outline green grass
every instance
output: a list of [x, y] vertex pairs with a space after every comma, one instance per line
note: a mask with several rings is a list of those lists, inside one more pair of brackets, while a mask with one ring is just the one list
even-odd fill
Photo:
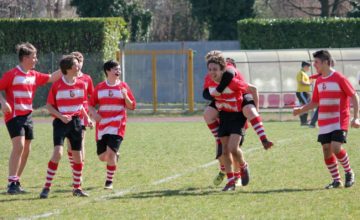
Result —
[[[23, 195], [10, 196], [5, 194], [8, 158], [11, 147], [5, 127], [1, 126], [0, 133], [2, 140], [0, 147], [0, 178], [2, 182], [0, 189], [0, 219], [33, 218], [46, 217], [52, 219], [206, 219], [360, 219], [360, 192], [358, 183], [348, 189], [325, 190], [322, 188], [332, 180], [323, 162], [321, 146], [316, 142], [317, 130], [298, 126], [298, 122], [269, 122], [265, 124], [268, 136], [277, 144], [271, 151], [264, 151], [251, 128], [248, 133], [243, 149], [251, 170], [251, 181], [249, 185], [232, 192], [220, 192], [223, 186], [215, 187], [211, 183], [218, 170], [216, 163], [212, 163], [214, 155], [214, 142], [205, 124], [201, 122], [179, 122], [175, 123], [161, 122], [158, 123], [128, 123], [127, 134], [120, 151], [121, 157], [112, 192], [103, 190], [105, 174], [105, 164], [97, 160], [93, 130], [87, 132], [87, 155], [85, 167], [83, 188], [90, 194], [90, 198], [74, 198], [71, 194], [71, 174], [68, 161], [65, 156], [61, 162], [49, 198], [45, 200], [37, 199], [43, 185], [48, 161], [52, 152], [52, 129], [50, 124], [37, 124], [31, 154], [22, 180], [23, 186], [30, 192]], [[358, 130], [351, 130], [346, 146], [355, 172], [359, 173], [360, 159]], [[209, 167], [201, 167], [207, 163]]]

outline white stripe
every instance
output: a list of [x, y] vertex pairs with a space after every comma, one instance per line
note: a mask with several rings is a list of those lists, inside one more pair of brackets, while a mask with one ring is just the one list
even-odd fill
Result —
[[73, 99], [80, 98], [84, 97], [84, 90], [80, 89], [75, 89], [73, 90], [61, 90], [57, 92], [56, 96], [56, 100], [63, 99]]
[[32, 92], [28, 91], [13, 91], [14, 97], [17, 98], [32, 98]]
[[32, 104], [28, 105], [24, 104], [15, 104], [14, 107], [15, 110], [32, 110]]
[[35, 83], [35, 76], [16, 76], [13, 80], [12, 86], [13, 85], [34, 85]]
[[303, 104], [308, 104], [309, 100], [305, 97], [304, 92], [301, 92], [300, 95], [302, 99], [302, 101], [305, 103]]
[[340, 112], [334, 112], [324, 113], [320, 112], [318, 116], [319, 121], [320, 120], [329, 119], [336, 118], [340, 117]]
[[110, 123], [108, 122], [117, 121], [121, 121], [123, 117], [124, 116], [119, 115], [121, 116], [112, 117], [108, 118], [102, 118], [100, 122], [99, 123], [100, 125]]
[[340, 99], [338, 98], [333, 99], [327, 98], [321, 98], [319, 104], [320, 102], [321, 107], [323, 105], [339, 105], [340, 103]]
[[340, 122], [336, 123], [335, 123], [324, 126], [320, 126], [319, 129], [319, 134], [324, 134], [329, 133], [336, 130], [340, 130], [341, 129], [340, 126]]
[[74, 181], [73, 183], [74, 185], [78, 185], [82, 182], [80, 181]]
[[[99, 99], [104, 98], [115, 98], [122, 99], [124, 98], [122, 92], [118, 90], [109, 89], [105, 89], [103, 90], [99, 90], [98, 93], [98, 97]], [[110, 95], [111, 93], [111, 97]]]
[[340, 86], [339, 87], [338, 83], [334, 82], [325, 82], [323, 83], [319, 83], [318, 85], [318, 89], [320, 92], [323, 91], [341, 91]]
[[82, 109], [82, 104], [78, 105], [68, 106], [60, 106], [59, 108], [59, 112], [64, 113], [71, 113], [79, 111]]
[[100, 140], [101, 139], [103, 135], [108, 134], [118, 135], [119, 127], [113, 127], [109, 126], [109, 127], [104, 128], [106, 129], [100, 130], [98, 132], [98, 140]]
[[263, 127], [259, 127], [261, 128], [255, 129], [256, 133], [260, 132], [258, 131], [263, 131], [264, 130]]
[[101, 112], [108, 111], [121, 111], [125, 108], [121, 105], [101, 105], [98, 111], [103, 111]]
[[79, 171], [73, 170], [73, 173], [76, 174], [81, 175], [82, 171]]
[[252, 127], [254, 128], [252, 129], [255, 129], [260, 126], [264, 124], [261, 122], [259, 123], [258, 123]]
[[258, 136], [260, 137], [265, 136], [265, 132], [261, 132], [263, 133], [259, 133]]
[[232, 90], [228, 87], [226, 87], [222, 93], [225, 94], [232, 94], [235, 92]]
[[47, 171], [52, 173], [56, 173], [56, 170], [51, 170], [53, 169], [48, 168]]
[[107, 174], [110, 175], [115, 173], [115, 171], [111, 171], [107, 170]]

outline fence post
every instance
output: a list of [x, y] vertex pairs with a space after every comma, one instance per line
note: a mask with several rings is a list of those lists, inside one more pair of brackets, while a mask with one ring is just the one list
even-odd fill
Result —
[[188, 51], [188, 66], [187, 64], [188, 70], [187, 69], [188, 76], [187, 74], [188, 82], [188, 104], [189, 112], [193, 112], [194, 110], [194, 90], [193, 73], [193, 51], [194, 50], [190, 49]]
[[156, 53], [154, 52], [151, 53], [152, 59], [152, 83], [153, 99], [153, 112], [156, 113], [157, 111], [157, 104], [158, 106], [157, 99], [157, 87], [156, 70]]

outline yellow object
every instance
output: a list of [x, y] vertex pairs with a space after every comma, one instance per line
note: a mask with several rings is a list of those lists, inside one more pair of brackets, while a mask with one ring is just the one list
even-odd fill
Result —
[[[187, 91], [188, 111], [193, 113], [194, 109], [194, 96], [193, 61], [193, 52], [192, 48], [187, 50], [126, 50], [122, 53], [119, 51], [116, 52], [116, 59], [121, 62], [122, 60], [122, 54], [126, 56], [133, 55], [147, 55], [151, 56], [152, 84], [153, 109], [154, 113], [157, 111], [158, 103], [157, 98], [158, 100], [157, 87], [157, 74], [156, 76], [157, 68], [157, 55], [187, 55]], [[122, 62], [121, 65], [125, 65]]]
[[[296, 78], [297, 80], [297, 92], [309, 92], [311, 91], [310, 80], [308, 75], [302, 70], [300, 70], [297, 74]], [[307, 83], [309, 85], [306, 85]], [[306, 84], [304, 84], [305, 82]]]

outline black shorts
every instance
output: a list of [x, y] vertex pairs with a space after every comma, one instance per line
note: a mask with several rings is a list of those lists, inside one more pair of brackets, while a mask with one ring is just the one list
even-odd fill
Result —
[[247, 119], [246, 118], [243, 114], [242, 112], [228, 112], [220, 111], [219, 115], [220, 123], [218, 133], [218, 137], [230, 136], [232, 134], [237, 134], [242, 135], [243, 131], [242, 129], [243, 129]]
[[207, 105], [217, 110], [218, 112], [217, 106], [216, 108], [215, 100], [211, 101], [209, 105]]
[[243, 96], [242, 107], [247, 106], [245, 105], [251, 104], [255, 106], [257, 105], [255, 103], [252, 95], [248, 93], [249, 94], [243, 94]]
[[347, 131], [343, 130], [336, 130], [329, 133], [323, 134], [318, 135], [318, 140], [316, 140], [322, 144], [328, 144], [334, 141], [342, 143], [346, 143], [346, 141]]
[[82, 139], [82, 127], [80, 118], [76, 116], [74, 116], [70, 122], [66, 124], [61, 121], [61, 120], [57, 118], [53, 120], [53, 138], [54, 146], [58, 146], [59, 145], [63, 146], [64, 144], [64, 139], [67, 137], [71, 145], [71, 149], [75, 151], [81, 151]]
[[6, 123], [6, 126], [8, 130], [10, 137], [13, 138], [19, 136], [25, 136], [26, 141], [27, 140], [31, 140], [34, 139], [33, 128], [32, 114], [30, 112], [29, 114], [21, 116], [17, 116], [13, 118]]
[[103, 135], [101, 139], [97, 141], [97, 154], [99, 155], [105, 152], [106, 152], [107, 147], [108, 147], [116, 153], [119, 151], [120, 145], [123, 139], [122, 137], [118, 135], [106, 134], [104, 135]]

